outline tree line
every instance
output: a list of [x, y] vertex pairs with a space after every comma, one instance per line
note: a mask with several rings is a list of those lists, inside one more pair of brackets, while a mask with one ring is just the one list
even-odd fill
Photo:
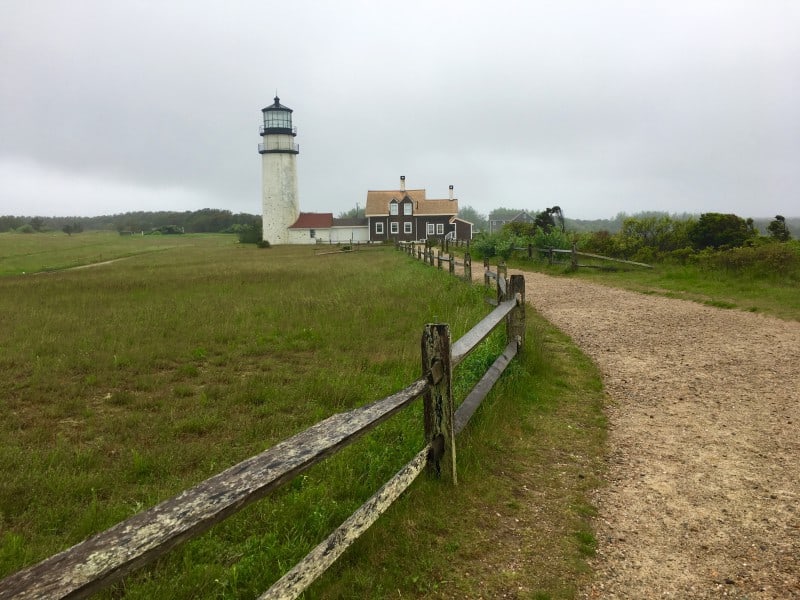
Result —
[[6, 215], [0, 217], [0, 232], [16, 231], [22, 233], [30, 233], [50, 231], [62, 231], [69, 235], [87, 230], [115, 230], [121, 232], [149, 233], [154, 231], [196, 233], [239, 233], [242, 229], [254, 227], [261, 224], [261, 216], [244, 213], [233, 213], [228, 210], [204, 208], [200, 210], [179, 212], [173, 211], [161, 211], [153, 212], [143, 211], [91, 217], [47, 217], [37, 216], [31, 217]]

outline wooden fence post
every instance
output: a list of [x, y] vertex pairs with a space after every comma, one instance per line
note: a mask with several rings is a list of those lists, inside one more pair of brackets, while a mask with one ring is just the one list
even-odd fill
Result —
[[464, 256], [464, 277], [467, 282], [472, 282], [471, 263], [471, 255], [467, 252]]
[[489, 288], [490, 282], [490, 278], [489, 273], [490, 269], [489, 260], [488, 258], [484, 258], [484, 285]]
[[496, 279], [496, 289], [497, 305], [508, 298], [507, 281], [505, 276], [501, 275], [499, 271], [499, 264], [498, 267], [498, 273]]
[[523, 275], [511, 275], [507, 288], [506, 295], [506, 299], [510, 299], [515, 298], [519, 293], [519, 300], [516, 307], [506, 318], [506, 323], [507, 343], [517, 339], [518, 353], [524, 347], [526, 323], [525, 316], [525, 280]]
[[427, 472], [437, 478], [444, 477], [455, 485], [457, 481], [455, 440], [453, 414], [453, 400], [451, 384], [452, 376], [452, 369], [450, 345], [450, 332], [448, 324], [427, 324], [423, 333], [421, 344], [423, 374], [428, 377], [431, 388], [424, 394], [424, 416], [425, 440], [430, 446], [427, 463]]
[[574, 242], [573, 242], [572, 246], [571, 259], [571, 268], [575, 271], [578, 267], [577, 244], [578, 243]]
[[437, 252], [436, 256], [437, 266], [438, 270], [442, 270], [442, 251], [440, 248]]
[[456, 274], [455, 273], [455, 258], [451, 251], [449, 255], [449, 273], [452, 275]]
[[499, 263], [498, 262], [497, 273], [498, 278], [502, 275], [503, 277], [507, 279], [507, 266], [505, 262], [504, 261]]
[[527, 251], [528, 255], [528, 259], [532, 259], [533, 255], [533, 245], [530, 243], [529, 242]]

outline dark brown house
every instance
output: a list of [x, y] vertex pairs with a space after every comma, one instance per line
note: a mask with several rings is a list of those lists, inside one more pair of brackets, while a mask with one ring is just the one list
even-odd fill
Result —
[[428, 238], [470, 240], [472, 236], [472, 224], [457, 217], [458, 209], [458, 200], [452, 197], [454, 188], [450, 185], [450, 199], [427, 199], [425, 189], [405, 190], [405, 178], [401, 177], [401, 185], [399, 190], [368, 190], [365, 214], [368, 220], [369, 240], [373, 242], [392, 241], [422, 241]]

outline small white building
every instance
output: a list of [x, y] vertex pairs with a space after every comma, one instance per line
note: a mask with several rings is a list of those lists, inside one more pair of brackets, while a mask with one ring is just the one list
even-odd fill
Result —
[[332, 213], [300, 213], [298, 218], [288, 229], [288, 244], [348, 243], [362, 243], [368, 241], [367, 219], [335, 219]]

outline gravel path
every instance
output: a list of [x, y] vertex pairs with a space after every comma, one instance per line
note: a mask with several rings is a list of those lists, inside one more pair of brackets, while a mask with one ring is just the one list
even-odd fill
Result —
[[525, 272], [528, 301], [549, 320], [566, 333], [600, 366], [608, 395], [609, 436], [606, 486], [596, 494], [598, 550], [593, 583], [581, 592], [582, 598], [726, 598], [781, 599], [800, 597], [800, 325], [755, 314], [713, 308], [695, 303], [635, 293], [570, 279]]

